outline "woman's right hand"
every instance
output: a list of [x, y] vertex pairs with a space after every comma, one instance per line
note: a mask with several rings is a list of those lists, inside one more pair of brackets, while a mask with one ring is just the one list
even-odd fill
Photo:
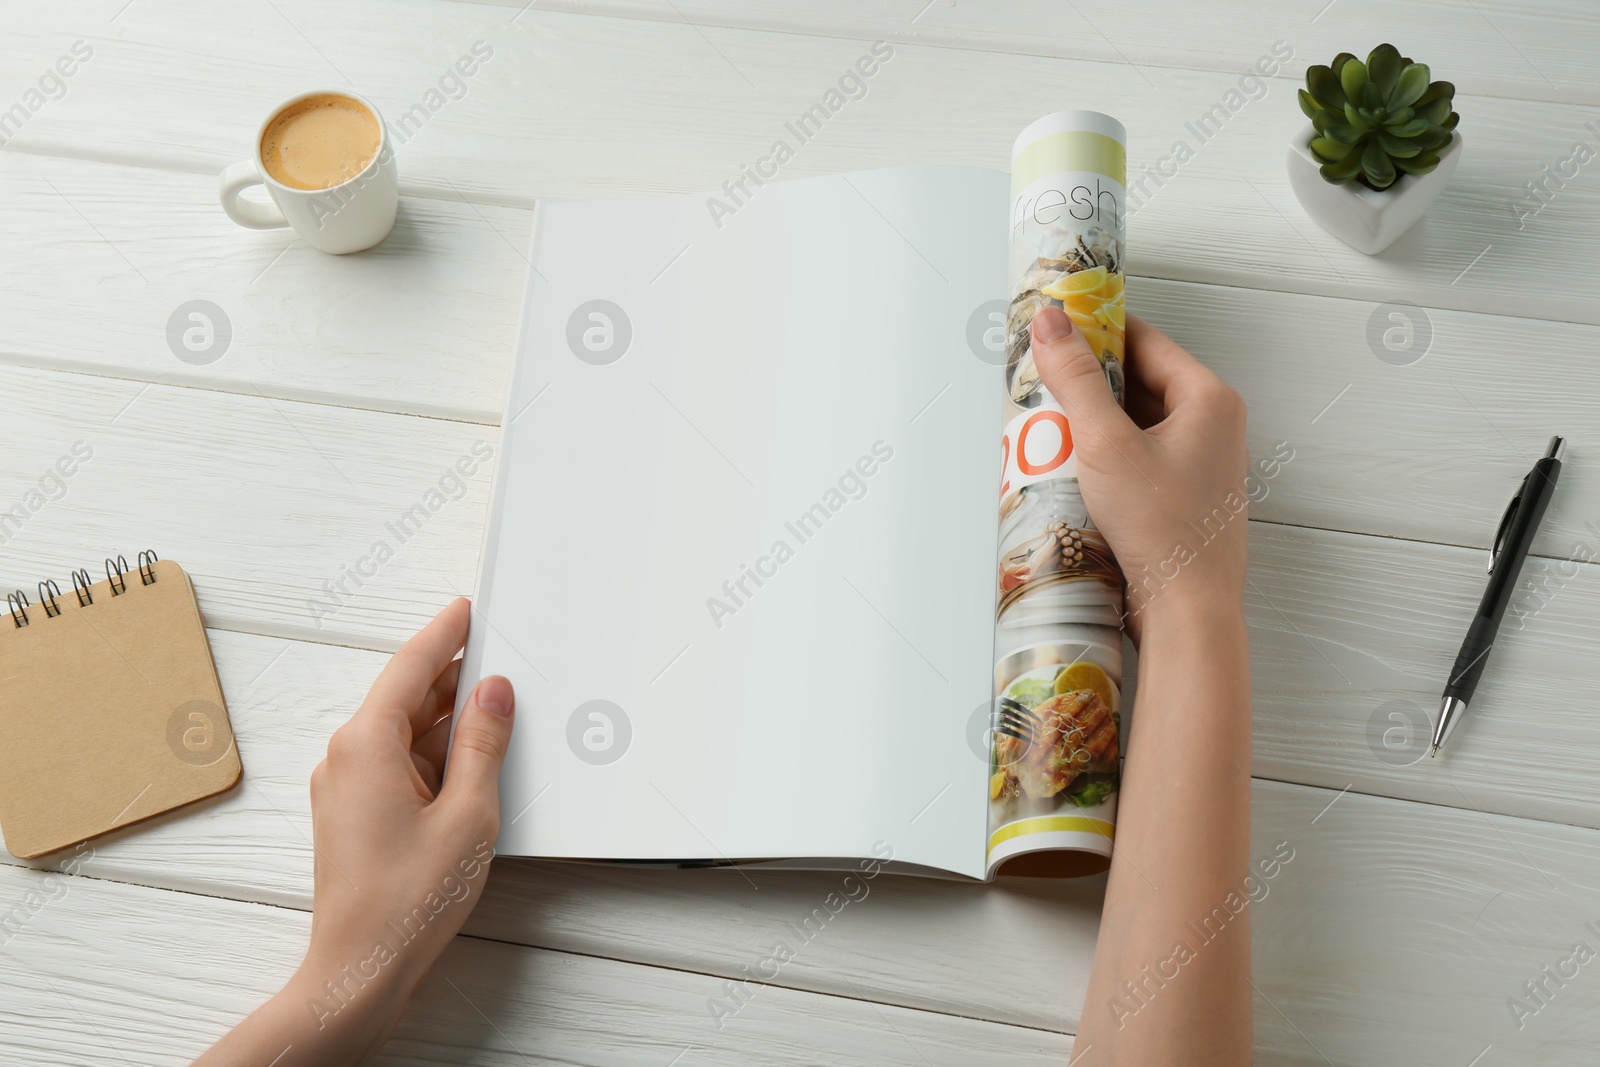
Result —
[[1039, 311], [1032, 321], [1032, 352], [1043, 382], [1066, 412], [1071, 428], [1080, 488], [1086, 507], [1117, 558], [1127, 583], [1127, 624], [1136, 641], [1146, 613], [1165, 604], [1241, 609], [1245, 581], [1248, 453], [1245, 443], [1246, 409], [1240, 395], [1175, 342], [1145, 321], [1129, 315], [1127, 411], [1119, 406], [1087, 341], [1058, 307]]

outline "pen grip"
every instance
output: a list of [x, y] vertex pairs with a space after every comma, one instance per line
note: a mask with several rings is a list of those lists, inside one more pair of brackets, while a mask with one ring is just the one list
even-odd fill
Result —
[[1453, 666], [1443, 695], [1468, 700], [1473, 695], [1495, 641], [1498, 628], [1495, 620], [1480, 614], [1474, 617]]

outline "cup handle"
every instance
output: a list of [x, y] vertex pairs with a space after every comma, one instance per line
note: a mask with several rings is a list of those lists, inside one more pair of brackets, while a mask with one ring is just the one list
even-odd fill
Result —
[[253, 162], [246, 160], [231, 165], [223, 170], [220, 175], [219, 194], [221, 205], [229, 217], [239, 225], [254, 229], [268, 229], [285, 227], [289, 223], [275, 203], [246, 199], [241, 194], [250, 186], [263, 184]]

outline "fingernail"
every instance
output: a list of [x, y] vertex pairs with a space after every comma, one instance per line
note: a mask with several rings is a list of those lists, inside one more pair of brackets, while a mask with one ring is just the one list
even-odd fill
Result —
[[513, 690], [510, 681], [502, 676], [490, 676], [482, 680], [478, 685], [473, 698], [479, 706], [490, 713], [502, 718], [511, 716], [514, 700]]
[[1049, 306], [1037, 312], [1032, 321], [1032, 328], [1035, 338], [1045, 344], [1054, 343], [1069, 336], [1073, 328], [1071, 321], [1060, 308]]

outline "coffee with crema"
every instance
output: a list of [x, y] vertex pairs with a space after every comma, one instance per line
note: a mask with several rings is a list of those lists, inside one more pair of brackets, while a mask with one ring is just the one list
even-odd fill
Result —
[[328, 189], [358, 176], [378, 153], [381, 141], [381, 131], [376, 117], [356, 99], [330, 93], [315, 95], [292, 103], [270, 119], [260, 141], [261, 164], [273, 179], [292, 188], [306, 190]]

